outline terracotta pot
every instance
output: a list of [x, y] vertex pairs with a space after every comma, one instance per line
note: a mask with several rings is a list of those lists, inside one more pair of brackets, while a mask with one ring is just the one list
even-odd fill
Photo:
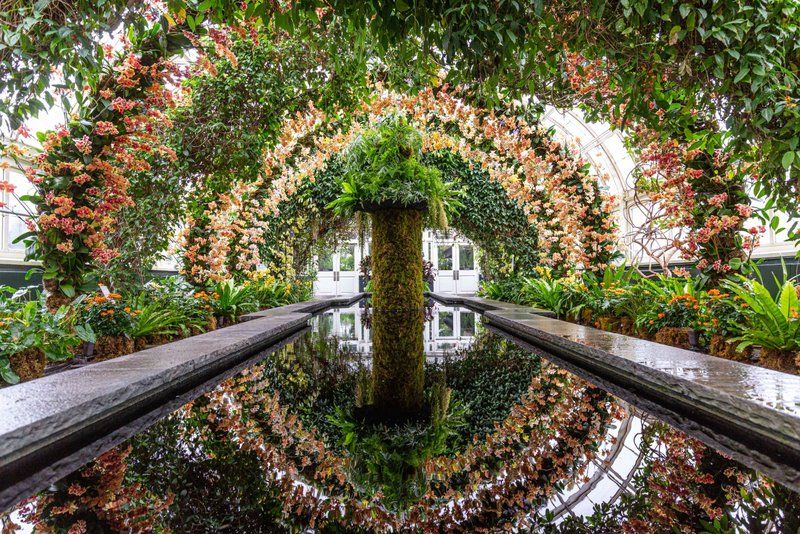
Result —
[[30, 380], [44, 376], [44, 372], [46, 364], [46, 355], [39, 349], [28, 349], [9, 356], [10, 365], [13, 372], [19, 376], [21, 382]]
[[102, 361], [115, 358], [135, 351], [135, 345], [133, 340], [125, 336], [99, 336], [94, 344], [92, 354], [95, 361]]
[[659, 343], [689, 350], [697, 348], [697, 334], [694, 329], [686, 327], [665, 327], [656, 332], [655, 337], [655, 341]]
[[749, 347], [741, 351], [736, 350], [737, 342], [728, 342], [728, 340], [719, 334], [713, 334], [710, 341], [709, 350], [711, 355], [735, 361], [748, 361], [752, 355], [753, 351], [752, 347]]
[[786, 350], [770, 349], [761, 347], [759, 358], [759, 364], [765, 367], [775, 370], [788, 373], [798, 374], [798, 366], [796, 362], [799, 354], [793, 351]]
[[600, 329], [610, 332], [614, 332], [618, 331], [620, 324], [620, 319], [610, 316], [601, 316], [598, 320], [598, 324]]

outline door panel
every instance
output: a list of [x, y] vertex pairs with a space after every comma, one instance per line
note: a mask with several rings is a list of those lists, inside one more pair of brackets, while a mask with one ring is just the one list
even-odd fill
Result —
[[436, 257], [435, 264], [438, 272], [435, 284], [438, 291], [446, 293], [454, 293], [456, 289], [454, 275], [454, 247], [451, 245], [437, 245], [434, 249]]
[[456, 276], [456, 293], [475, 293], [478, 288], [478, 276], [475, 261], [475, 253], [473, 245], [463, 244], [458, 244], [458, 273]]
[[338, 254], [339, 263], [338, 268], [338, 280], [337, 295], [348, 295], [355, 294], [358, 290], [358, 277], [355, 244], [345, 244], [340, 250]]

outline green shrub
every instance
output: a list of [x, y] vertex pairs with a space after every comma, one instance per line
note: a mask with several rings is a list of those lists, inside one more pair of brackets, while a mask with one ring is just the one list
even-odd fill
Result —
[[96, 336], [131, 336], [135, 326], [134, 314], [131, 308], [122, 299], [122, 295], [112, 293], [107, 296], [101, 295], [88, 296], [80, 305], [79, 312], [79, 323], [88, 324]]
[[231, 321], [244, 314], [253, 312], [257, 310], [258, 304], [254, 290], [250, 285], [237, 285], [232, 279], [227, 281], [218, 283], [210, 288], [212, 297], [211, 304], [215, 316], [224, 318]]

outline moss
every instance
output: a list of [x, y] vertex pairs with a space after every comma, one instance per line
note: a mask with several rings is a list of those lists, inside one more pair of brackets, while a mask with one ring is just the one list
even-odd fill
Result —
[[396, 417], [411, 417], [423, 410], [424, 396], [423, 304], [422, 257], [422, 238], [423, 220], [421, 211], [404, 209], [388, 209], [371, 213], [372, 228], [373, 310], [372, 328], [373, 338], [372, 398], [374, 410]]
[[19, 377], [21, 381], [25, 381], [30, 380], [44, 376], [44, 372], [46, 364], [46, 358], [44, 353], [38, 349], [28, 349], [9, 356], [9, 361], [12, 369]]
[[135, 351], [134, 341], [126, 336], [99, 336], [94, 346], [93, 355], [94, 361], [103, 361], [111, 359], [131, 353]]

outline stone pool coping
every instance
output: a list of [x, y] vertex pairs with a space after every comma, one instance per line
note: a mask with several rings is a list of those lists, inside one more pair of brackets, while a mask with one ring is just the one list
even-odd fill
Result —
[[459, 304], [482, 311], [488, 324], [591, 374], [602, 379], [603, 385], [612, 385], [632, 392], [651, 406], [662, 405], [686, 420], [680, 425], [693, 435], [714, 443], [743, 463], [750, 465], [800, 491], [800, 376], [780, 372], [555, 319], [552, 313], [533, 308], [466, 296], [435, 294], [431, 297], [449, 304]]
[[26, 481], [33, 478], [40, 488], [44, 479], [53, 480], [72, 471], [76, 465], [63, 464], [56, 469], [45, 467], [49, 462], [67, 457], [96, 441], [101, 434], [107, 434], [205, 382], [257, 353], [277, 344], [294, 333], [306, 328], [312, 314], [331, 307], [348, 305], [363, 298], [363, 293], [349, 297], [317, 299], [249, 314], [240, 323], [120, 357], [47, 376], [0, 390], [0, 511], [7, 509], [29, 495], [32, 485]]

